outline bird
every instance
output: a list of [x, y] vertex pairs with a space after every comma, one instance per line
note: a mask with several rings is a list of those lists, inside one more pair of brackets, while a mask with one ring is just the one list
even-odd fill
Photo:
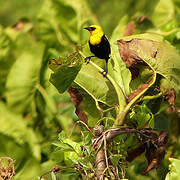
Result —
[[96, 25], [92, 25], [88, 27], [83, 28], [90, 32], [89, 42], [89, 46], [90, 50], [94, 55], [95, 56], [90, 56], [85, 58], [85, 62], [88, 64], [89, 63], [91, 58], [93, 57], [97, 57], [101, 59], [105, 59], [106, 64], [106, 68], [105, 69], [102, 73], [105, 78], [108, 72], [108, 61], [110, 57], [111, 51], [110, 44], [108, 40], [101, 27], [102, 26]]

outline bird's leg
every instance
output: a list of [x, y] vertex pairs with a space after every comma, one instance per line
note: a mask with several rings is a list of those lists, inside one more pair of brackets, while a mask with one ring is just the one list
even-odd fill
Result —
[[86, 57], [85, 60], [86, 64], [88, 64], [89, 63], [91, 58], [96, 56], [88, 56], [90, 57]]
[[108, 59], [106, 59], [106, 67], [104, 68], [106, 68], [102, 73], [103, 77], [107, 77], [106, 76], [108, 72]]

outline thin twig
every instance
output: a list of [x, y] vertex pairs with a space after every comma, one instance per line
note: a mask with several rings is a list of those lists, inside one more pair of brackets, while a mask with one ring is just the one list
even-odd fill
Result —
[[88, 130], [89, 131], [93, 134], [91, 130], [87, 125], [87, 124], [80, 120], [76, 122], [78, 123], [82, 123]]

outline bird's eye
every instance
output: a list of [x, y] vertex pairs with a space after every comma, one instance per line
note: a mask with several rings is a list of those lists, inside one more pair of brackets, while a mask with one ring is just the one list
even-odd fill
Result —
[[95, 27], [91, 27], [91, 31], [94, 31], [96, 28]]

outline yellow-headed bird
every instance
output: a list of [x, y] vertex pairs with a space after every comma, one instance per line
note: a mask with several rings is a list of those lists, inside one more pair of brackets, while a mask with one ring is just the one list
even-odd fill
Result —
[[84, 28], [90, 32], [89, 45], [91, 52], [96, 56], [90, 56], [85, 58], [85, 62], [87, 62], [88, 63], [92, 57], [97, 57], [101, 59], [105, 59], [106, 63], [106, 69], [103, 73], [104, 78], [107, 75], [108, 71], [108, 61], [110, 57], [109, 56], [111, 52], [110, 45], [110, 44], [103, 31], [101, 27], [97, 25], [91, 25], [91, 26]]

